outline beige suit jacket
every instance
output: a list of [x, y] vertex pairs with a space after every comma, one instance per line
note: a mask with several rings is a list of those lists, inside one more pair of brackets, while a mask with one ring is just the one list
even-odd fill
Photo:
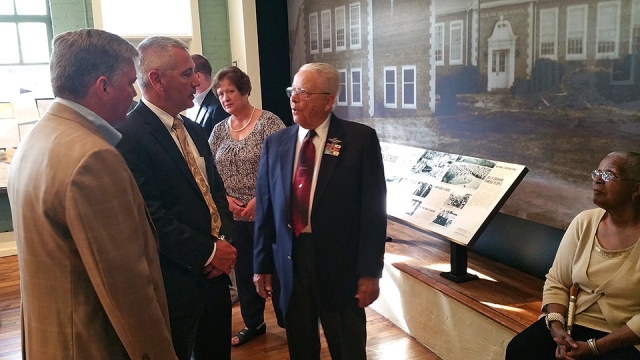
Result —
[[71, 108], [55, 102], [16, 151], [9, 172], [8, 191], [19, 258], [22, 310], [22, 332], [23, 358], [36, 360], [59, 359], [175, 359], [171, 342], [167, 307], [157, 250], [157, 238], [136, 183], [119, 152], [101, 136], [96, 126]]

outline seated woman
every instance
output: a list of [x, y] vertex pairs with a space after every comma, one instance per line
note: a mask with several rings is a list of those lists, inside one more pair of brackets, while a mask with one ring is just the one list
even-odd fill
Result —
[[[640, 248], [637, 244], [640, 237], [640, 153], [628, 152], [612, 152], [603, 159], [598, 168], [591, 173], [593, 180], [593, 201], [599, 208], [582, 212], [571, 223], [562, 240], [544, 286], [542, 307], [543, 317], [512, 339], [507, 348], [506, 359], [614, 359], [640, 359], [640, 255]], [[573, 284], [580, 286], [576, 303], [573, 330], [570, 336], [566, 330], [569, 291]]]
[[[229, 210], [233, 212], [236, 231], [234, 242], [237, 250], [236, 277], [242, 317], [246, 326], [234, 335], [231, 341], [233, 346], [239, 346], [266, 332], [266, 325], [264, 321], [265, 299], [258, 294], [253, 283], [253, 248], [255, 197], [255, 186], [261, 150], [264, 139], [269, 135], [285, 127], [279, 117], [269, 111], [258, 109], [250, 103], [251, 84], [249, 76], [234, 65], [221, 70], [214, 76], [212, 88], [224, 109], [232, 116], [214, 126], [209, 142], [216, 166], [223, 180], [229, 204]], [[278, 305], [278, 291], [274, 291], [273, 303], [278, 325], [284, 327], [284, 318]], [[278, 287], [277, 277], [274, 275], [274, 286]]]

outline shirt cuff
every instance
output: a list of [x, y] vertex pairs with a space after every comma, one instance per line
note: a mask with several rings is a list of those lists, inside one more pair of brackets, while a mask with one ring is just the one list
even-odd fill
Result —
[[210, 256], [208, 260], [205, 264], [205, 266], [208, 266], [212, 261], [216, 252], [216, 242], [214, 242], [213, 250], [211, 255]]

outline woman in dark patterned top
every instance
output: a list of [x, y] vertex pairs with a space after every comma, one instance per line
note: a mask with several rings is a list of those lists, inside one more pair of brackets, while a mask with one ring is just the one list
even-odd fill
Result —
[[[244, 344], [256, 336], [264, 334], [266, 330], [264, 319], [265, 300], [256, 292], [253, 282], [253, 243], [254, 229], [255, 189], [259, 160], [263, 142], [267, 136], [285, 127], [280, 118], [268, 111], [258, 109], [251, 105], [248, 98], [251, 91], [251, 85], [249, 77], [237, 67], [231, 66], [218, 71], [213, 80], [213, 90], [224, 108], [231, 116], [214, 127], [209, 142], [217, 168], [224, 182], [230, 209], [234, 215], [236, 230], [236, 237], [233, 242], [237, 249], [236, 277], [242, 316], [246, 326], [232, 337], [232, 345], [236, 346]], [[279, 291], [273, 290], [274, 297], [273, 302], [278, 324], [284, 328], [284, 317], [279, 309], [277, 295]]]

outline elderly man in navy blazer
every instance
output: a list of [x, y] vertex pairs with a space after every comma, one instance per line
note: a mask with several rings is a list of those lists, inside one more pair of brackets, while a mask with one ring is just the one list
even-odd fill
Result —
[[320, 320], [333, 359], [366, 359], [366, 319], [364, 309], [377, 298], [383, 264], [386, 230], [386, 189], [380, 145], [375, 131], [364, 125], [339, 119], [331, 113], [339, 91], [340, 78], [337, 70], [328, 64], [314, 63], [303, 65], [295, 76], [292, 87], [287, 89], [295, 125], [273, 134], [265, 140], [260, 161], [256, 193], [254, 282], [259, 293], [266, 298], [272, 290], [271, 275], [276, 271], [281, 282], [280, 306], [284, 312], [290, 359], [320, 359], [319, 321]]

